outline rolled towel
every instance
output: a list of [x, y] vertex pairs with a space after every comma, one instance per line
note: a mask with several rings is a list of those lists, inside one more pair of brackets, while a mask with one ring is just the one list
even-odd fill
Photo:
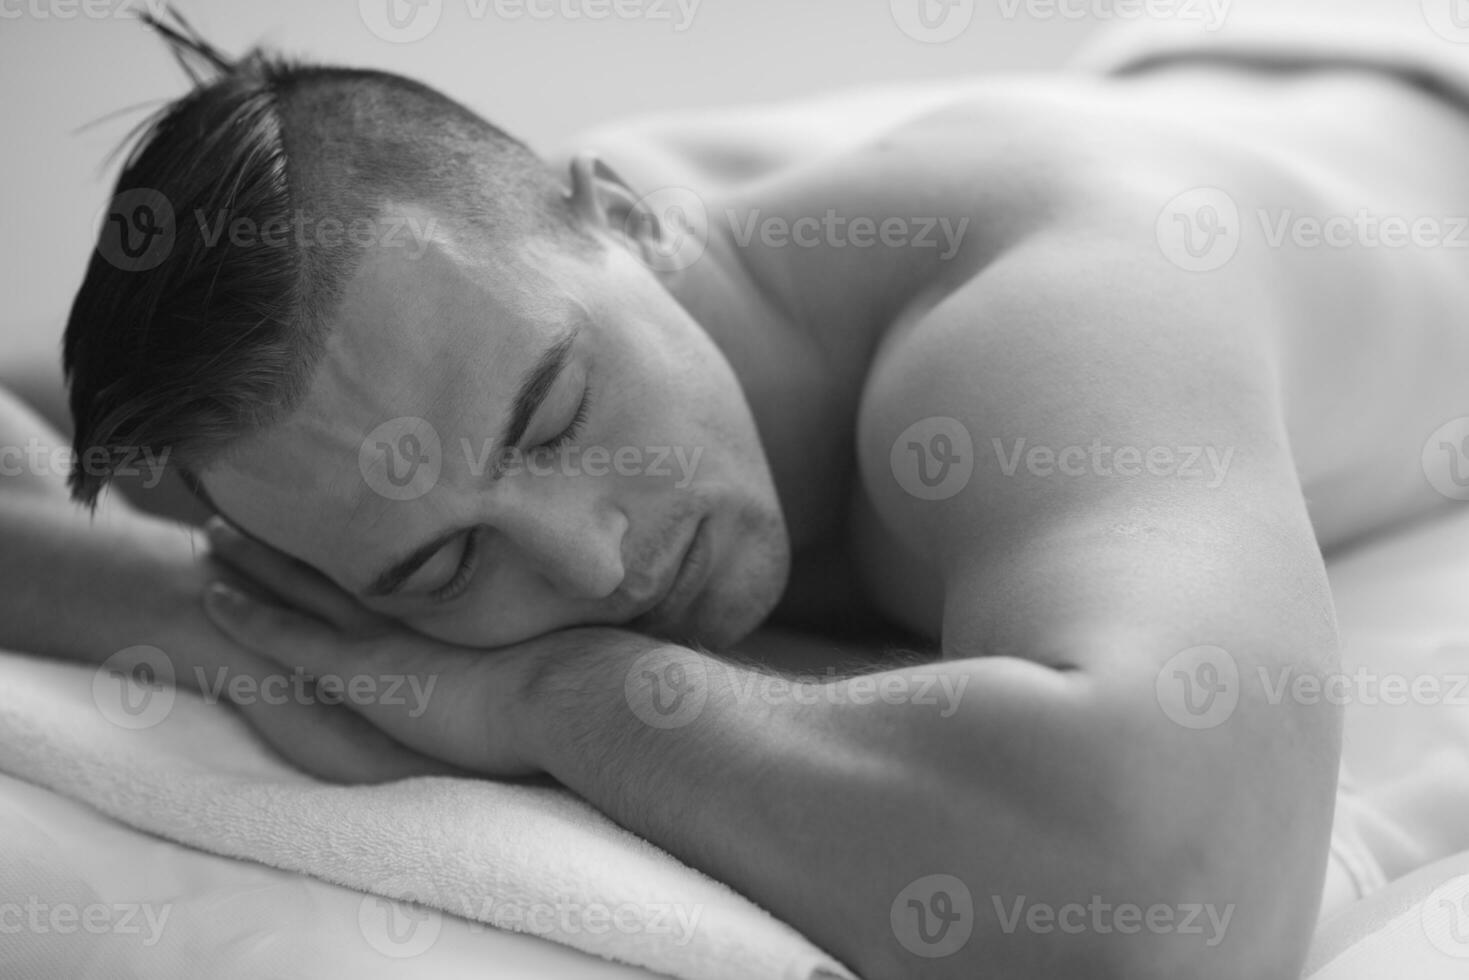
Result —
[[[623, 829], [576, 796], [556, 788], [447, 777], [425, 777], [366, 787], [325, 784], [289, 767], [264, 745], [234, 711], [188, 691], [149, 686], [147, 679], [0, 651], [0, 771], [81, 801], [132, 827], [205, 851], [294, 871], [368, 893], [438, 909], [501, 928], [531, 933], [596, 955], [686, 980], [802, 980], [853, 976], [834, 959], [744, 897]], [[600, 923], [595, 929], [556, 912], [564, 909], [595, 910]]]

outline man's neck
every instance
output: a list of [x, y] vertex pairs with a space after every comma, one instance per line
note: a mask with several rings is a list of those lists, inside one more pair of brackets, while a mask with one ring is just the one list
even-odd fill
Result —
[[894, 319], [889, 313], [907, 302], [902, 293], [921, 289], [921, 281], [881, 296], [873, 295], [873, 283], [892, 283], [891, 275], [856, 275], [845, 257], [823, 273], [803, 254], [799, 270], [788, 262], [792, 252], [739, 244], [721, 215], [712, 214], [708, 248], [695, 266], [669, 281], [670, 291], [712, 337], [739, 376], [756, 421], [797, 553], [828, 540], [840, 527], [853, 491], [855, 421], [863, 385], [875, 350]]

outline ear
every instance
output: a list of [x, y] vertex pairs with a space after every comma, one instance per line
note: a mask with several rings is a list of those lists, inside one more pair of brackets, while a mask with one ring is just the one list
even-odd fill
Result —
[[576, 218], [592, 230], [603, 232], [630, 249], [653, 268], [655, 257], [668, 254], [671, 238], [680, 235], [680, 230], [671, 228], [610, 166], [589, 150], [574, 155], [569, 165], [569, 203]]

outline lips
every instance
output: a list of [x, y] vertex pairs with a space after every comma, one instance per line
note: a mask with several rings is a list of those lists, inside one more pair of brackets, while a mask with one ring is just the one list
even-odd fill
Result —
[[647, 609], [633, 620], [634, 627], [649, 632], [664, 631], [684, 613], [707, 578], [709, 544], [707, 538], [705, 520], [701, 518], [690, 536], [667, 583]]

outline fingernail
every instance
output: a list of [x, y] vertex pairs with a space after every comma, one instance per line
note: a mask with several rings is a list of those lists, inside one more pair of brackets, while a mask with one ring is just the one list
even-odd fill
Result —
[[204, 525], [204, 529], [207, 535], [214, 537], [220, 535], [228, 530], [228, 525], [221, 516], [215, 515], [207, 519]]
[[226, 583], [217, 581], [212, 583], [208, 586], [207, 593], [208, 599], [218, 608], [226, 610], [240, 610], [246, 608], [252, 600], [241, 591]]

